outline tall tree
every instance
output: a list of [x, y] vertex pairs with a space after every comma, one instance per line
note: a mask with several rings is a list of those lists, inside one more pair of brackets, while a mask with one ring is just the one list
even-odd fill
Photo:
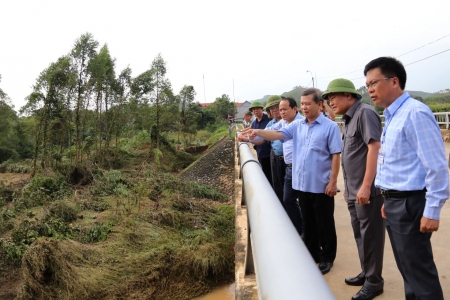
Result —
[[116, 99], [115, 103], [117, 104], [113, 120], [111, 123], [113, 127], [111, 128], [115, 135], [115, 146], [117, 149], [117, 143], [120, 133], [122, 132], [129, 117], [126, 113], [124, 109], [129, 102], [132, 96], [131, 89], [132, 85], [131, 70], [128, 66], [120, 73], [116, 81], [115, 89], [115, 95]]
[[[107, 146], [109, 143], [109, 133], [111, 125], [108, 118], [102, 118], [103, 112], [107, 117], [111, 104], [112, 106], [111, 99], [113, 98], [115, 83], [115, 62], [111, 57], [106, 43], [100, 50], [99, 53], [92, 58], [89, 63], [88, 70], [91, 75], [89, 83], [93, 88], [95, 100], [95, 114], [94, 134], [93, 138], [96, 152], [103, 158], [102, 151], [102, 139], [104, 138]], [[104, 128], [104, 132], [102, 132], [102, 128]]]
[[14, 127], [17, 122], [18, 118], [16, 112], [14, 111], [14, 107], [8, 95], [0, 88], [0, 147], [6, 147], [11, 149], [15, 149], [15, 143], [16, 139], [15, 138]]
[[42, 147], [41, 162], [41, 167], [44, 168], [47, 162], [51, 164], [52, 155], [51, 150], [55, 140], [60, 143], [60, 154], [62, 150], [62, 141], [65, 133], [64, 126], [63, 110], [65, 110], [65, 98], [75, 75], [71, 67], [70, 60], [67, 56], [63, 56], [56, 62], [51, 64], [48, 68], [41, 72], [34, 85], [32, 93], [27, 98], [27, 102], [20, 112], [34, 115], [37, 120], [37, 125], [35, 135], [35, 140], [34, 161], [33, 165], [35, 170], [39, 147]]
[[171, 91], [170, 87], [170, 83], [165, 77], [167, 69], [166, 68], [166, 63], [162, 57], [159, 53], [152, 63], [152, 67], [155, 85], [155, 94], [154, 103], [156, 107], [156, 127], [155, 125], [156, 133], [156, 148], [160, 149], [160, 132], [161, 110], [161, 103], [163, 98], [168, 96], [167, 92]]
[[180, 124], [178, 132], [178, 143], [180, 140], [180, 130], [184, 134], [194, 134], [197, 128], [197, 124], [201, 118], [201, 115], [194, 110], [197, 105], [192, 105], [195, 98], [196, 93], [193, 86], [184, 85], [179, 94], [180, 102], [180, 115], [179, 124]]
[[76, 155], [75, 162], [80, 163], [82, 159], [81, 148], [81, 127], [82, 123], [81, 116], [82, 109], [88, 106], [87, 100], [88, 101], [92, 90], [88, 84], [91, 77], [88, 66], [90, 62], [96, 55], [96, 49], [98, 46], [98, 42], [94, 40], [93, 35], [89, 33], [85, 33], [81, 37], [77, 39], [71, 52], [72, 63], [77, 72], [76, 96], [75, 109], [75, 139]]

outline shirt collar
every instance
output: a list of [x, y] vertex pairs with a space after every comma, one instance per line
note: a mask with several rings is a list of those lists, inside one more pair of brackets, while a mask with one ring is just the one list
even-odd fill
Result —
[[350, 108], [345, 114], [343, 117], [344, 120], [347, 121], [351, 119], [358, 108], [361, 104], [362, 103], [361, 100], [356, 100], [352, 106]]
[[300, 119], [304, 119], [304, 117], [298, 112], [297, 111], [296, 116], [294, 120]]
[[[317, 122], [317, 123], [321, 124], [326, 117], [322, 114], [324, 113], [320, 113], [318, 117], [313, 121], [315, 122], [312, 122], [312, 124]], [[301, 122], [304, 123], [308, 124], [308, 120], [305, 116]]]
[[395, 114], [395, 113], [406, 99], [410, 97], [409, 93], [407, 92], [405, 92], [399, 97], [390, 105], [384, 110], [384, 114], [389, 120], [390, 116], [391, 116]]
[[[266, 119], [269, 119], [267, 115], [268, 114], [264, 114], [264, 112], [261, 120], [262, 121], [258, 121], [257, 117], [256, 120], [258, 123], [261, 122]], [[272, 120], [271, 118], [270, 120]]]

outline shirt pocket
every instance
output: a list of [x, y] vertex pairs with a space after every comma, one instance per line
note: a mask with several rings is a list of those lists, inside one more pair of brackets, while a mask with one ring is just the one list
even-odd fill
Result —
[[310, 141], [309, 146], [311, 150], [316, 152], [323, 153], [327, 153], [328, 151], [327, 139], [326, 136], [313, 136]]
[[349, 151], [350, 152], [356, 151], [358, 148], [358, 144], [361, 139], [357, 131], [356, 132], [356, 128], [349, 128], [345, 134], [344, 132], [345, 140], [345, 149]]
[[408, 159], [408, 157], [416, 154], [413, 152], [408, 152], [409, 144], [402, 129], [403, 128], [396, 128], [392, 127], [394, 128], [389, 128], [389, 132], [387, 132], [385, 138], [386, 138], [385, 142], [385, 155], [389, 157]]

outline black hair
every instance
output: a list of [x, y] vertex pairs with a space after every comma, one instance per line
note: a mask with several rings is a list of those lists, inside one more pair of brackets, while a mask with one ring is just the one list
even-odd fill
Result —
[[402, 63], [398, 60], [392, 57], [380, 57], [373, 60], [368, 63], [365, 67], [364, 72], [365, 77], [369, 71], [376, 68], [379, 68], [382, 74], [387, 77], [397, 77], [399, 80], [400, 87], [403, 91], [405, 88], [407, 77], [406, 71]]
[[283, 100], [287, 100], [289, 103], [290, 108], [292, 108], [297, 107], [297, 103], [293, 98], [289, 97], [282, 97], [284, 96], [281, 97], [283, 102]]
[[319, 89], [313, 88], [308, 88], [304, 90], [303, 90], [301, 94], [301, 96], [306, 96], [313, 95], [313, 99], [316, 104], [318, 104], [323, 101], [322, 97], [322, 93]]

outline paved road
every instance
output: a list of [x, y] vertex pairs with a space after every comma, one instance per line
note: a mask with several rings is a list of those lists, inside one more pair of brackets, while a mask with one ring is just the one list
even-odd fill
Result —
[[[352, 233], [349, 214], [341, 191], [335, 198], [336, 203], [335, 212], [335, 217], [338, 240], [338, 246], [337, 257], [333, 267], [330, 272], [324, 276], [331, 289], [338, 300], [343, 299], [349, 299], [358, 291], [360, 287], [347, 286], [344, 282], [344, 278], [354, 276], [360, 273], [360, 268], [356, 246]], [[444, 298], [450, 299], [450, 199], [445, 205], [441, 213], [440, 230], [432, 235], [432, 243], [435, 259], [444, 293]], [[404, 299], [403, 281], [395, 263], [389, 239], [386, 233], [386, 236], [383, 276], [385, 281], [385, 286], [383, 294], [374, 299], [381, 300]], [[338, 186], [343, 190], [344, 185], [341, 173], [338, 180]], [[448, 157], [450, 150], [450, 144], [446, 142], [446, 157]]]

